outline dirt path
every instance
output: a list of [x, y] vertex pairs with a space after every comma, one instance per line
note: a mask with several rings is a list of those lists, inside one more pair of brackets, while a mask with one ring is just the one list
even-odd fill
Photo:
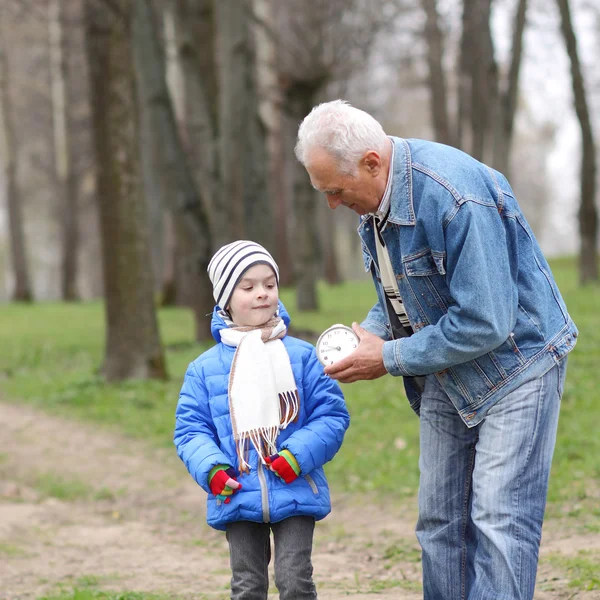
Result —
[[[56, 591], [60, 583], [67, 588], [91, 585], [97, 589], [162, 593], [185, 598], [228, 599], [228, 554], [224, 535], [209, 528], [204, 521], [204, 493], [195, 485], [171, 449], [157, 449], [89, 425], [49, 416], [29, 407], [0, 403], [0, 600], [30, 600]], [[415, 508], [385, 510], [360, 502], [337, 496], [334, 500], [334, 512], [317, 526], [314, 553], [315, 577], [322, 600], [420, 598], [418, 548], [414, 535]], [[587, 600], [600, 597], [596, 591], [573, 594], [551, 569], [541, 568], [539, 581], [552, 582], [553, 591], [540, 591], [536, 599], [579, 598]], [[571, 548], [593, 548], [595, 537], [567, 541], [558, 534], [548, 536], [545, 551], [567, 551]]]

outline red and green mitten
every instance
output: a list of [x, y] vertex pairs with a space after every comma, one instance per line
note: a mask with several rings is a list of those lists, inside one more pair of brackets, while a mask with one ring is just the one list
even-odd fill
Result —
[[227, 505], [231, 500], [231, 495], [236, 491], [241, 489], [242, 485], [236, 480], [237, 474], [233, 468], [226, 465], [216, 465], [209, 473], [208, 480], [211, 491], [217, 498], [223, 501]]
[[271, 470], [288, 484], [294, 481], [300, 474], [300, 468], [293, 454], [287, 450], [282, 450], [277, 454], [267, 457], [265, 461]]

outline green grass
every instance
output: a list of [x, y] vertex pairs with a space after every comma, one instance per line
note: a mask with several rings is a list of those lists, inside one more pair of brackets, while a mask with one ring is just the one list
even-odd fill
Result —
[[176, 600], [180, 597], [170, 594], [162, 594], [135, 592], [106, 592], [95, 589], [87, 589], [73, 588], [68, 590], [63, 590], [49, 596], [38, 597], [38, 600]]
[[87, 499], [93, 495], [93, 488], [86, 483], [78, 479], [66, 478], [59, 474], [49, 472], [38, 474], [34, 479], [34, 486], [41, 496], [56, 498], [65, 501], [71, 501]]
[[[78, 304], [49, 303], [30, 305], [5, 305], [0, 308], [0, 388], [11, 402], [28, 402], [50, 411], [112, 427], [160, 446], [171, 447], [175, 408], [182, 379], [188, 363], [209, 346], [193, 342], [193, 321], [190, 311], [183, 309], [162, 309], [159, 314], [161, 333], [167, 352], [170, 381], [133, 381], [117, 384], [106, 384], [97, 373], [103, 356], [104, 318], [101, 302]], [[553, 262], [552, 267], [571, 313], [580, 330], [579, 341], [570, 358], [550, 488], [550, 511], [557, 515], [579, 512], [586, 515], [586, 525], [593, 532], [600, 517], [592, 512], [600, 496], [600, 438], [597, 425], [600, 420], [600, 324], [596, 311], [600, 303], [600, 287], [578, 288], [575, 262], [569, 258]], [[385, 377], [378, 380], [343, 386], [352, 421], [341, 451], [327, 469], [332, 486], [338, 491], [372, 492], [373, 498], [387, 501], [415, 494], [418, 484], [418, 420], [406, 402], [400, 378]], [[361, 321], [375, 300], [375, 292], [369, 280], [334, 287], [320, 285], [321, 310], [317, 313], [299, 313], [296, 309], [293, 289], [282, 290], [281, 297], [291, 315], [293, 327], [318, 333], [333, 323]]]
[[4, 556], [5, 557], [22, 557], [27, 556], [27, 552], [22, 548], [18, 546], [11, 544], [0, 542], [0, 557]]
[[[56, 591], [48, 595], [39, 598], [36, 600], [178, 600], [181, 596], [170, 594], [127, 591], [111, 592], [98, 589], [101, 584], [108, 580], [114, 580], [116, 576], [106, 576], [86, 575], [77, 578], [68, 584], [62, 583], [58, 585]], [[200, 596], [200, 600], [204, 598], [204, 596]]]
[[554, 554], [547, 556], [544, 560], [560, 570], [564, 572], [569, 582], [568, 587], [587, 591], [596, 590], [600, 590], [600, 556], [587, 551], [581, 551], [575, 556], [566, 557], [560, 554]]

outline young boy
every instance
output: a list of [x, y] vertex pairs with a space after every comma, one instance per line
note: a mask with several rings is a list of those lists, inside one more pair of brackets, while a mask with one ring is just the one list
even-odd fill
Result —
[[282, 600], [317, 599], [312, 576], [311, 552], [315, 521], [324, 518], [331, 510], [328, 485], [322, 468], [338, 451], [349, 423], [349, 417], [339, 385], [325, 375], [311, 344], [286, 335], [289, 317], [278, 297], [278, 268], [272, 256], [260, 245], [249, 241], [238, 241], [222, 247], [211, 260], [208, 270], [216, 303], [212, 319], [212, 332], [218, 344], [189, 364], [177, 408], [174, 440], [178, 454], [197, 483], [208, 493], [207, 523], [215, 529], [225, 530], [230, 550], [232, 600], [266, 600], [268, 592], [268, 565], [270, 561], [270, 532], [273, 531], [275, 554], [275, 581]]

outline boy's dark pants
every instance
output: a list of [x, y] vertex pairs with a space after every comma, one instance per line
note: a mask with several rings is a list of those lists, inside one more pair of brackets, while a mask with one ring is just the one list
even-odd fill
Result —
[[289, 518], [277, 523], [258, 523], [246, 521], [233, 522], [227, 525], [226, 534], [230, 550], [230, 560], [232, 572], [231, 589], [231, 600], [266, 600], [268, 595], [268, 566], [271, 558], [270, 531], [273, 531], [275, 555], [274, 569], [275, 573], [275, 582], [280, 595], [280, 600], [317, 600], [316, 590], [312, 578], [313, 567], [311, 561], [312, 544], [315, 522], [312, 517], [299, 516]]

